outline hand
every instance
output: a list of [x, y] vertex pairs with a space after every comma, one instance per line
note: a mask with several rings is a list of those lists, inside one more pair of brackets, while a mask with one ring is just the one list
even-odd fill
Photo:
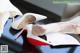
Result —
[[[61, 22], [60, 24], [59, 22], [59, 28], [57, 28], [58, 32], [63, 32], [61, 33], [69, 32], [75, 29], [76, 27], [77, 26], [72, 23]], [[59, 29], [59, 30], [58, 31], [58, 29]]]
[[80, 34], [80, 25], [73, 23], [65, 23], [67, 24], [62, 24], [60, 32], [64, 32], [76, 34]]
[[39, 36], [43, 34], [44, 34], [45, 30], [46, 29], [44, 29], [40, 26], [36, 26], [34, 25], [32, 29], [32, 34], [34, 35], [38, 35]]
[[80, 34], [80, 25], [77, 25], [76, 28], [75, 32], [77, 33], [75, 34]]

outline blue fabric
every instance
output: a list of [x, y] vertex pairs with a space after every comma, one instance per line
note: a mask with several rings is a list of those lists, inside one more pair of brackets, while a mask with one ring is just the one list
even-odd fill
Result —
[[[15, 35], [12, 35], [9, 30], [11, 26], [12, 20], [13, 19], [9, 19], [5, 25], [3, 35], [8, 38], [13, 40], [13, 41], [17, 41], [18, 43], [23, 44], [23, 41], [21, 36], [16, 40], [14, 39], [16, 38]], [[22, 17], [20, 16], [19, 15], [16, 19], [16, 20]]]

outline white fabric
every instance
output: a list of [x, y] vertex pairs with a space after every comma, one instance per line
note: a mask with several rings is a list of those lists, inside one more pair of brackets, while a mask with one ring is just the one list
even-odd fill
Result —
[[10, 1], [11, 0], [0, 0], [0, 12], [10, 11], [14, 11], [19, 13], [21, 16], [22, 14], [19, 9], [14, 6]]
[[54, 46], [57, 45], [80, 45], [80, 44], [75, 38], [70, 35], [65, 34], [61, 33], [50, 33], [46, 34], [48, 42], [52, 45]]

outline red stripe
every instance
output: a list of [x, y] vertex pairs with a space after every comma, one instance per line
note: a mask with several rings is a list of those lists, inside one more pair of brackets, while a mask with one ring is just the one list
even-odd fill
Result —
[[31, 43], [32, 45], [39, 46], [47, 45], [49, 44], [36, 40], [31, 38], [27, 38], [30, 44]]

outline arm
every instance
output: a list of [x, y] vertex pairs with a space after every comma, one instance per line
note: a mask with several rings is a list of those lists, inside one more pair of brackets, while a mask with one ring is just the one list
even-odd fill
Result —
[[80, 25], [78, 25], [71, 23], [64, 22], [60, 22], [58, 23], [53, 23], [45, 25], [38, 25], [41, 27], [44, 29], [45, 29], [45, 30], [44, 34], [54, 32], [52, 33], [58, 32], [63, 33], [67, 33], [80, 34]]

